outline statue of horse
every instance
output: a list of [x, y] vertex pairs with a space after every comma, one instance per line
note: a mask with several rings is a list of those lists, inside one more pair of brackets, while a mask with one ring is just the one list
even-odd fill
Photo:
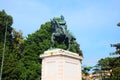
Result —
[[51, 46], [53, 49], [54, 45], [55, 40], [56, 41], [60, 42], [64, 42], [67, 47], [67, 50], [71, 49], [70, 48], [70, 41], [72, 40], [76, 40], [76, 38], [67, 30], [67, 26], [63, 16], [61, 16], [61, 19], [59, 23], [54, 17], [51, 21], [52, 27], [52, 34], [51, 38], [52, 46]]

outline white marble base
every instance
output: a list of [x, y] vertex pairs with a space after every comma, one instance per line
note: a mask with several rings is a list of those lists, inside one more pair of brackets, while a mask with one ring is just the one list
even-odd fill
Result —
[[44, 54], [40, 55], [40, 58], [42, 58], [42, 80], [82, 80], [81, 67], [81, 65], [82, 57], [75, 53], [61, 49], [52, 49], [54, 50], [45, 51]]

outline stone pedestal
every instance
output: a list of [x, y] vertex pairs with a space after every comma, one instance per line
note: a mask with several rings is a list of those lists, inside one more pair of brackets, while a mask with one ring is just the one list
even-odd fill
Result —
[[40, 58], [42, 58], [42, 80], [82, 80], [81, 67], [81, 65], [82, 57], [75, 53], [61, 49], [52, 49], [54, 50], [45, 51], [44, 54], [40, 55]]

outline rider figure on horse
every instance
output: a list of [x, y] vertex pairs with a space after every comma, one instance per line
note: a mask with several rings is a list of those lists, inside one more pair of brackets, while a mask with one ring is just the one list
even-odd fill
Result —
[[66, 34], [67, 30], [66, 20], [65, 22], [64, 17], [62, 14], [61, 17], [60, 22], [58, 22], [59, 25], [62, 29], [64, 34]]
[[67, 30], [66, 20], [65, 22], [64, 18], [65, 17], [61, 15], [60, 20], [56, 20], [54, 17], [51, 21], [52, 29], [52, 33], [51, 40], [52, 44], [51, 48], [54, 47], [54, 42], [55, 40], [59, 40], [60, 42], [64, 42], [66, 44], [67, 48], [68, 51], [70, 48], [70, 42], [72, 39], [75, 40], [77, 39]]
[[[55, 30], [56, 33], [60, 33], [65, 35], [67, 31], [67, 27], [66, 22], [64, 19], [64, 15], [63, 17], [62, 14], [59, 22], [57, 20], [56, 21], [54, 17], [52, 21], [51, 19], [52, 29], [54, 33]], [[61, 33], [61, 31], [62, 31], [62, 32]]]

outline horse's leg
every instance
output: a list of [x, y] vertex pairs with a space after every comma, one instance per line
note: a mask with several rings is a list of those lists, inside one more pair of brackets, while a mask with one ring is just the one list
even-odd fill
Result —
[[68, 50], [70, 50], [70, 43], [71, 39], [69, 38], [68, 37], [67, 49]]
[[52, 33], [51, 42], [52, 43], [51, 48], [55, 47], [54, 46], [54, 45], [55, 33]]

